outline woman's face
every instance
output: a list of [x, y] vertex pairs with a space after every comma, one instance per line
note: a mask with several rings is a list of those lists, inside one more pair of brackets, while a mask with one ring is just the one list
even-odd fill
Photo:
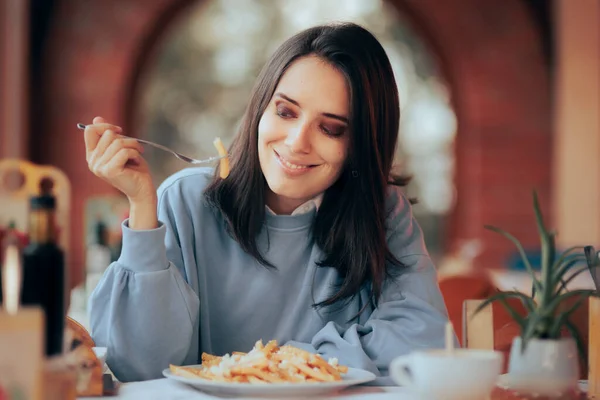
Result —
[[282, 77], [269, 104], [261, 118], [258, 128], [258, 148], [260, 165], [268, 186], [266, 197], [268, 206], [279, 214], [289, 214], [303, 203], [323, 192], [333, 184], [341, 174], [348, 151], [350, 102], [348, 86], [344, 75], [322, 60], [314, 56], [309, 56], [297, 60], [291, 64]]

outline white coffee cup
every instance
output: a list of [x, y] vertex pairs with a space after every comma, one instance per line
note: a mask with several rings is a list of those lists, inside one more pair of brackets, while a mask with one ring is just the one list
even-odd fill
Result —
[[429, 350], [419, 351], [394, 359], [390, 365], [390, 375], [394, 381], [400, 385], [408, 388], [421, 399], [434, 400], [486, 400], [497, 383], [502, 367], [503, 356], [500, 352], [489, 350], [455, 349], [451, 351], [443, 350]]

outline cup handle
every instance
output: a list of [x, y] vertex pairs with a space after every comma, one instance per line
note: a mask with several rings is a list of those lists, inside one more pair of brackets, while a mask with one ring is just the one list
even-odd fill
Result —
[[406, 370], [410, 370], [410, 366], [412, 363], [412, 355], [404, 355], [406, 356], [401, 356], [395, 359], [391, 362], [389, 370], [391, 376], [399, 385], [403, 386], [408, 387], [413, 385], [413, 381], [410, 375]]

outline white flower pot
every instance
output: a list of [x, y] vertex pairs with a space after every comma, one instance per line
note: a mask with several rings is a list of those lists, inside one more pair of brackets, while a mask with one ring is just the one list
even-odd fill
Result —
[[556, 340], [532, 339], [528, 342], [525, 352], [522, 352], [522, 342], [521, 337], [516, 337], [513, 341], [510, 356], [508, 373], [504, 383], [511, 389], [523, 394], [546, 396], [552, 396], [561, 394], [578, 387], [579, 367], [577, 347], [573, 338], [568, 338]]

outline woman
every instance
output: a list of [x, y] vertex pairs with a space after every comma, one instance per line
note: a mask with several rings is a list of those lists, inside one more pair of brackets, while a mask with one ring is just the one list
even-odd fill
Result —
[[85, 132], [87, 160], [91, 170], [129, 197], [131, 218], [123, 224], [123, 247], [119, 260], [110, 266], [91, 298], [91, 335], [99, 346], [108, 346], [108, 365], [121, 381], [157, 378], [169, 364], [198, 364], [201, 351], [220, 355], [234, 351], [248, 351], [258, 339], [276, 339], [330, 357], [337, 357], [342, 364], [368, 370], [385, 377], [391, 359], [419, 348], [443, 347], [446, 309], [437, 284], [436, 274], [408, 202], [399, 189], [404, 180], [390, 176], [399, 125], [399, 100], [392, 69], [383, 48], [370, 33], [353, 23], [314, 27], [292, 37], [277, 50], [259, 76], [238, 133], [230, 150], [232, 169], [226, 180], [209, 169], [194, 168], [183, 170], [163, 182], [156, 195], [139, 143], [118, 137], [121, 129], [97, 117]]

